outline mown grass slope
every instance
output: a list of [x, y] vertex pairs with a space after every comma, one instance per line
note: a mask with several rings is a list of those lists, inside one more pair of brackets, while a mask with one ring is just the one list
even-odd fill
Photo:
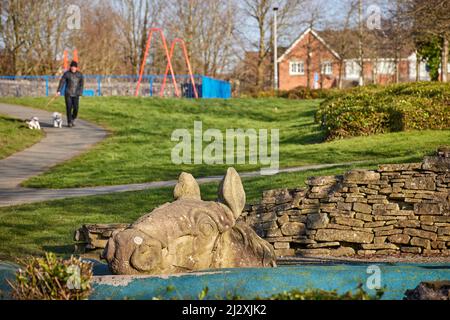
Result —
[[[81, 98], [80, 117], [95, 122], [111, 131], [111, 136], [86, 153], [53, 168], [48, 172], [23, 183], [28, 187], [60, 188], [135, 183], [151, 181], [175, 179], [181, 171], [188, 171], [196, 177], [221, 174], [226, 170], [227, 165], [188, 164], [176, 165], [171, 162], [171, 151], [177, 142], [171, 141], [171, 134], [175, 129], [184, 128], [193, 133], [194, 121], [202, 121], [204, 131], [210, 128], [219, 129], [224, 135], [226, 129], [280, 129], [280, 167], [286, 167], [322, 163], [334, 163], [363, 160], [373, 160], [380, 163], [385, 162], [416, 161], [450, 140], [450, 130], [433, 130], [401, 132], [346, 139], [323, 143], [324, 133], [313, 119], [321, 100], [292, 100], [272, 98], [260, 99], [199, 100], [117, 97]], [[41, 108], [46, 104], [47, 98], [0, 98], [0, 101]], [[49, 107], [49, 111], [64, 111], [63, 98], [59, 98], [55, 103]], [[261, 166], [247, 164], [235, 165], [238, 171], [256, 170]]]
[[41, 139], [44, 135], [42, 131], [34, 130], [30, 130], [23, 121], [11, 118], [7, 116], [0, 114], [0, 159], [5, 158], [14, 153], [22, 150], [32, 145]]

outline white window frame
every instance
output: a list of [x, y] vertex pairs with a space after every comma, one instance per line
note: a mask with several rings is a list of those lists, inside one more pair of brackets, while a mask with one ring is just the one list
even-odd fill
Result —
[[360, 74], [360, 69], [361, 69], [358, 62], [354, 60], [346, 60], [345, 63], [345, 78], [348, 79], [358, 79]]
[[395, 73], [395, 62], [391, 60], [380, 60], [376, 62], [376, 70], [377, 74], [384, 75], [394, 75]]
[[333, 65], [331, 61], [325, 61], [322, 63], [322, 67], [321, 70], [322, 74], [327, 75], [332, 75], [333, 73]]
[[289, 74], [292, 75], [303, 75], [305, 74], [304, 65], [304, 61], [298, 60], [292, 60], [294, 61], [289, 61]]

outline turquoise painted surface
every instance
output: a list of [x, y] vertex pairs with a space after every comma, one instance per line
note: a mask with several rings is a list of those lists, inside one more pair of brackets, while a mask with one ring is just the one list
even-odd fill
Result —
[[[203, 272], [161, 277], [155, 276], [141, 277], [97, 276], [93, 286], [94, 290], [91, 299], [97, 300], [110, 299], [151, 299], [155, 297], [166, 299], [197, 299], [199, 294], [205, 287], [210, 288], [205, 299], [226, 299], [235, 294], [248, 299], [256, 297], [267, 297], [273, 294], [294, 289], [304, 290], [314, 288], [326, 290], [336, 290], [340, 293], [355, 290], [359, 283], [363, 284], [364, 289], [371, 294], [375, 294], [375, 290], [367, 288], [367, 281], [369, 277], [373, 276], [373, 272], [368, 272], [368, 266], [375, 265], [379, 267], [381, 278], [381, 286], [386, 288], [383, 299], [402, 299], [405, 291], [414, 288], [422, 281], [450, 280], [450, 263], [422, 264], [395, 264], [379, 263], [377, 264], [314, 264], [287, 266], [282, 266], [275, 268], [255, 268], [211, 270]], [[3, 265], [0, 269], [0, 290], [7, 288], [4, 283], [4, 279], [12, 276], [12, 267]], [[96, 264], [94, 270], [95, 275], [107, 275], [106, 265]]]
[[[235, 294], [248, 299], [256, 297], [267, 297], [273, 294], [294, 289], [304, 290], [314, 288], [326, 290], [337, 290], [340, 294], [349, 291], [354, 291], [361, 282], [368, 293], [375, 294], [375, 290], [366, 288], [367, 280], [374, 273], [367, 273], [369, 264], [359, 265], [341, 265], [307, 265], [285, 266], [271, 269], [267, 268], [230, 269], [215, 270], [196, 274], [186, 274], [179, 276], [171, 276], [166, 278], [156, 277], [149, 277], [130, 280], [126, 285], [97, 283], [94, 287], [95, 291], [90, 299], [151, 299], [156, 296], [165, 299], [196, 299], [198, 295], [206, 286], [210, 289], [205, 299], [223, 299]], [[422, 281], [441, 280], [450, 279], [450, 264], [377, 264], [381, 273], [381, 286], [387, 289], [382, 299], [402, 299], [406, 290], [414, 288]], [[167, 288], [174, 288], [168, 291]]]
[[18, 265], [8, 262], [0, 262], [0, 300], [8, 299], [10, 298], [9, 293], [10, 295], [10, 287], [6, 280], [13, 280], [16, 272], [18, 268]]

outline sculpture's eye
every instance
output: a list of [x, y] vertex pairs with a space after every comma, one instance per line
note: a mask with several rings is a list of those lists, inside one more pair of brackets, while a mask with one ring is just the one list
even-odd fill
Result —
[[199, 230], [201, 234], [205, 237], [209, 236], [214, 233], [215, 229], [215, 225], [211, 224], [213, 223], [203, 223], [199, 225]]
[[213, 219], [207, 214], [201, 214], [203, 215], [199, 215], [199, 219], [197, 221], [197, 227], [201, 237], [208, 237], [217, 232], [217, 226]]

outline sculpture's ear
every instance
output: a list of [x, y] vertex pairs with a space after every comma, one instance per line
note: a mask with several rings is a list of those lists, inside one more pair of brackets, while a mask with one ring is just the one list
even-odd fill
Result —
[[241, 214], [246, 202], [246, 197], [245, 193], [240, 176], [234, 168], [231, 167], [227, 169], [227, 172], [220, 184], [218, 193], [219, 201], [225, 204], [230, 208], [233, 213], [234, 217], [237, 219]]
[[174, 200], [183, 199], [187, 199], [185, 198], [192, 199], [201, 200], [200, 189], [198, 184], [192, 175], [188, 173], [182, 172], [178, 178], [178, 182], [174, 189]]

